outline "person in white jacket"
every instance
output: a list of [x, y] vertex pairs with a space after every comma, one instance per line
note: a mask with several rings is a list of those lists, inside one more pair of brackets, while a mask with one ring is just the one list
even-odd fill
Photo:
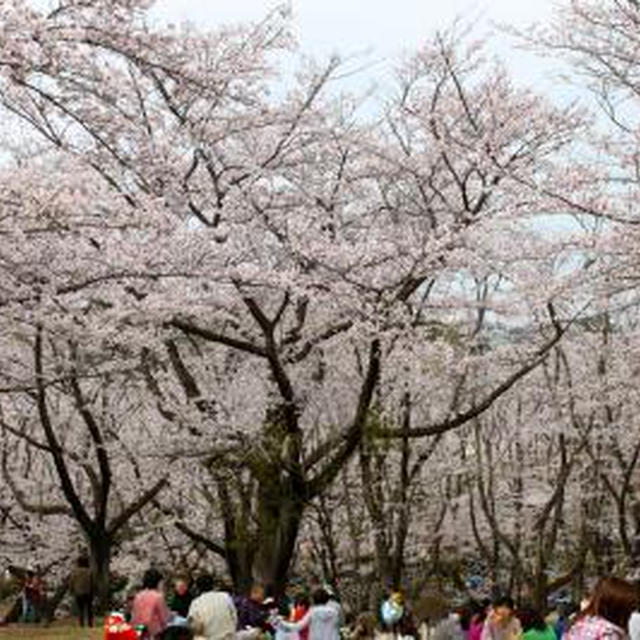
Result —
[[640, 612], [634, 611], [631, 615], [629, 620], [628, 627], [628, 635], [630, 640], [640, 640]]
[[278, 620], [278, 627], [286, 631], [295, 631], [299, 632], [308, 627], [309, 629], [309, 640], [340, 640], [340, 612], [333, 604], [329, 602], [330, 596], [324, 589], [320, 589], [313, 594], [313, 604], [303, 618], [297, 622], [289, 622], [282, 620]]
[[200, 595], [191, 602], [187, 618], [189, 627], [194, 635], [194, 640], [234, 640], [237, 626], [237, 613], [232, 598], [228, 593], [220, 591], [214, 591], [214, 581], [210, 575], [203, 575], [197, 579], [196, 586]]

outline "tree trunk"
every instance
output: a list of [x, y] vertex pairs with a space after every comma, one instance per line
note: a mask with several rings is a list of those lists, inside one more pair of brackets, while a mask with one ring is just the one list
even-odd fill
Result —
[[245, 543], [236, 553], [237, 561], [232, 570], [227, 561], [227, 565], [230, 571], [235, 592], [241, 594], [248, 596], [254, 582], [254, 578], [252, 568], [252, 561], [255, 554], [254, 549], [249, 549], [248, 549]]
[[96, 610], [99, 614], [107, 612], [110, 606], [110, 575], [111, 543], [106, 534], [99, 534], [92, 537], [89, 542], [91, 568], [93, 573]]
[[545, 570], [546, 564], [543, 567], [540, 561], [535, 571], [534, 582], [532, 586], [532, 599], [534, 607], [539, 611], [546, 611], [548, 606], [547, 600], [548, 588], [548, 577]]
[[282, 483], [277, 482], [261, 487], [259, 496], [258, 509], [259, 532], [254, 565], [256, 577], [265, 584], [273, 588], [276, 595], [283, 594], [286, 587], [289, 570], [305, 506], [304, 498], [294, 490], [294, 483], [286, 481]]

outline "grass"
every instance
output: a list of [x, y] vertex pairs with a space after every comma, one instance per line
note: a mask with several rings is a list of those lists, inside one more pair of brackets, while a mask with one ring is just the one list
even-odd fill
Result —
[[90, 630], [86, 628], [83, 629], [69, 621], [57, 622], [48, 627], [37, 625], [10, 625], [6, 627], [0, 627], [0, 640], [12, 640], [16, 639], [29, 640], [103, 640], [103, 630], [101, 626], [94, 628]]

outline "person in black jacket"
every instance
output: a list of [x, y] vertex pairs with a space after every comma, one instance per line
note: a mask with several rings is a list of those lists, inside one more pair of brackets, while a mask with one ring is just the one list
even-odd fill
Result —
[[185, 619], [189, 611], [189, 607], [193, 599], [188, 587], [188, 580], [184, 577], [180, 576], [175, 580], [173, 593], [169, 601], [169, 609]]

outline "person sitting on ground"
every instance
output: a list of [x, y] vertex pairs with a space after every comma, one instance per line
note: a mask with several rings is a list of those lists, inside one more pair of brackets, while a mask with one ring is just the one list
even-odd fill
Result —
[[86, 554], [81, 554], [77, 560], [76, 566], [72, 570], [69, 580], [69, 590], [74, 599], [80, 626], [84, 627], [86, 623], [89, 627], [93, 627], [93, 611], [94, 583], [93, 576], [90, 566], [89, 559]]
[[395, 591], [388, 596], [382, 603], [380, 607], [380, 617], [383, 627], [386, 631], [393, 632], [404, 614], [405, 608], [404, 595], [399, 591]]
[[452, 612], [437, 625], [433, 634], [433, 640], [468, 640], [467, 633], [468, 633], [471, 614], [470, 608], [461, 607], [463, 608]]
[[143, 588], [135, 597], [132, 604], [131, 621], [131, 626], [145, 625], [152, 640], [159, 638], [167, 627], [172, 615], [168, 608], [161, 587], [162, 575], [156, 568], [150, 568], [143, 576]]
[[520, 623], [518, 619], [515, 615], [515, 608], [513, 600], [508, 596], [502, 596], [495, 599], [486, 620], [482, 631], [481, 640], [518, 640], [521, 636], [522, 631]]
[[264, 585], [255, 582], [250, 588], [249, 596], [238, 596], [234, 599], [234, 603], [237, 613], [237, 630], [256, 629], [265, 629], [268, 622], [269, 614], [263, 603], [265, 595]]
[[417, 637], [417, 628], [412, 614], [409, 609], [405, 600], [404, 595], [401, 591], [393, 591], [388, 598], [384, 600], [380, 608], [380, 617], [385, 636], [399, 637], [404, 638], [413, 638]]
[[411, 638], [418, 639], [418, 631], [414, 617], [408, 606], [405, 605], [403, 614], [399, 622], [396, 626], [396, 633], [400, 638], [407, 639]]
[[635, 587], [627, 581], [613, 577], [606, 577], [599, 580], [588, 603], [564, 635], [564, 640], [626, 640], [629, 620], [637, 604], [637, 595]]
[[521, 625], [523, 634], [522, 636], [523, 640], [556, 640], [556, 635], [554, 629], [545, 620], [540, 611], [530, 606], [525, 606], [518, 610], [517, 615]]
[[352, 640], [373, 640], [376, 635], [377, 619], [374, 613], [368, 612], [364, 612], [357, 616], [351, 636]]
[[198, 577], [196, 584], [199, 595], [192, 602], [189, 609], [187, 618], [189, 627], [194, 635], [194, 640], [235, 640], [238, 616], [231, 596], [226, 592], [214, 590], [214, 581], [211, 575], [205, 574]]
[[186, 618], [193, 598], [189, 592], [187, 579], [181, 576], [175, 580], [173, 593], [169, 601], [169, 609], [181, 617]]

